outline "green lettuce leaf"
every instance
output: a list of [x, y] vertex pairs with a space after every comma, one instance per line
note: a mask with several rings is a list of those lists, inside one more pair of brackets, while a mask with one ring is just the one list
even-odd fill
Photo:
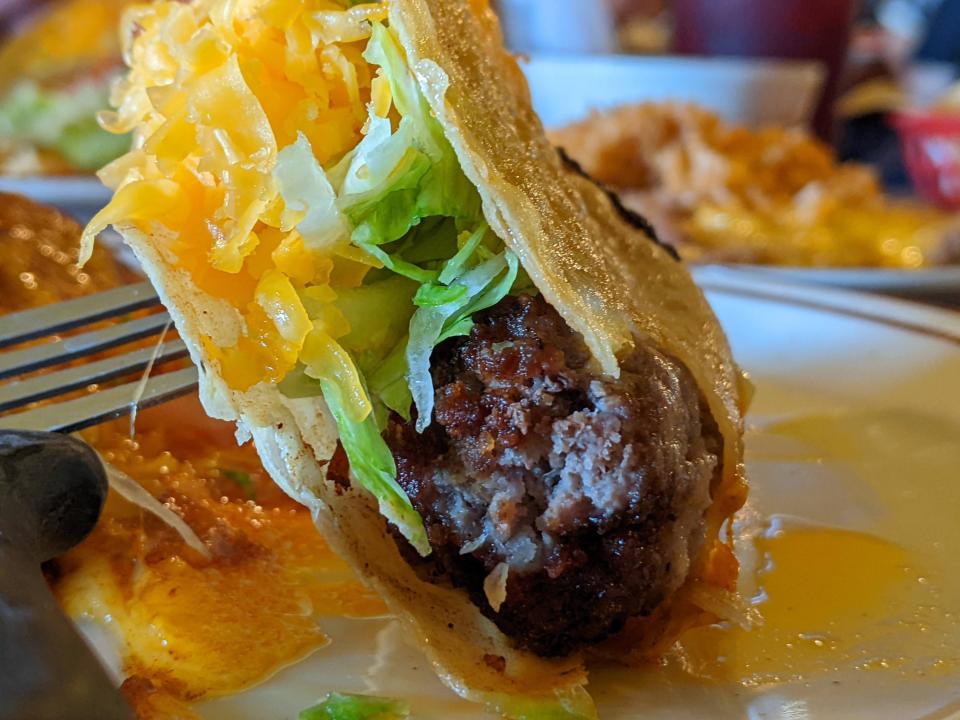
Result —
[[308, 139], [301, 132], [296, 142], [278, 152], [274, 174], [286, 210], [306, 213], [297, 228], [307, 247], [319, 250], [329, 249], [345, 238], [349, 232], [346, 221], [337, 207], [337, 197], [333, 187], [316, 159]]
[[[361, 142], [343, 161], [346, 165], [345, 172], [335, 168], [331, 171], [332, 179], [339, 182], [340, 207], [355, 226], [360, 226], [374, 215], [379, 205], [392, 194], [413, 191], [401, 196], [410, 203], [417, 197], [420, 183], [430, 170], [431, 159], [418, 148], [416, 123], [407, 118], [402, 118], [395, 133], [388, 118], [380, 118], [371, 111], [368, 121], [368, 132]], [[342, 172], [343, 178], [337, 177]]]
[[75, 167], [82, 170], [97, 170], [130, 149], [130, 135], [112, 135], [98, 126], [95, 114], [109, 106], [109, 83], [88, 83], [75, 88], [60, 90], [43, 90], [31, 81], [24, 81], [14, 86], [0, 101], [0, 136], [9, 142], [27, 144], [56, 151]]
[[415, 309], [413, 299], [419, 287], [417, 283], [402, 276], [394, 275], [388, 278], [352, 289], [340, 290], [335, 304], [347, 320], [351, 329], [349, 334], [339, 339], [340, 344], [358, 358], [362, 358], [361, 367], [365, 372], [372, 372], [408, 333], [409, 322]]
[[410, 716], [410, 711], [406, 702], [399, 700], [359, 695], [336, 693], [330, 693], [323, 702], [300, 713], [297, 720], [404, 720]]
[[406, 61], [405, 53], [397, 40], [389, 29], [380, 22], [373, 27], [372, 36], [362, 57], [368, 62], [381, 68], [390, 86], [393, 102], [402, 117], [414, 123], [427, 132], [419, 137], [421, 149], [433, 160], [439, 160], [444, 153], [443, 146], [448, 144], [439, 125], [433, 117], [428, 104], [420, 91], [417, 81]]
[[[341, 443], [349, 461], [352, 476], [377, 499], [381, 513], [399, 529], [415, 549], [426, 556], [430, 551], [422, 519], [396, 480], [397, 471], [393, 455], [382, 436], [382, 420], [376, 412], [371, 412], [362, 420], [355, 420], [347, 409], [347, 391], [336, 377], [313, 378], [303, 364], [299, 364], [277, 386], [281, 393], [292, 399], [322, 396], [337, 425]], [[390, 387], [390, 369], [379, 382], [385, 382], [385, 394], [378, 400], [399, 411], [402, 407], [402, 390]], [[392, 353], [381, 369], [397, 366]], [[409, 401], [405, 411], [409, 417]]]
[[306, 375], [305, 367], [302, 363], [298, 363], [283, 379], [278, 385], [279, 391], [286, 397], [292, 399], [301, 399], [317, 397], [322, 395], [322, 389], [318, 381]]
[[407, 381], [408, 368], [406, 354], [408, 340], [406, 336], [393, 350], [370, 379], [370, 388], [375, 397], [387, 407], [402, 417], [405, 421], [409, 422], [411, 418], [410, 410], [413, 400]]
[[463, 173], [453, 150], [419, 90], [415, 79], [407, 66], [402, 49], [386, 26], [377, 23], [364, 55], [365, 59], [381, 68], [390, 85], [394, 103], [401, 116], [397, 130], [391, 133], [390, 119], [378, 117], [371, 111], [367, 136], [351, 155], [342, 186], [341, 207], [355, 227], [352, 238], [359, 246], [383, 245], [402, 238], [426, 218], [442, 217], [475, 223], [481, 221], [479, 194]]
[[387, 268], [400, 275], [422, 283], [431, 283], [439, 276], [436, 271], [428, 270], [384, 251], [379, 246], [362, 243], [357, 243], [361, 248], [384, 264]]
[[363, 421], [355, 421], [346, 410], [346, 399], [343, 388], [334, 378], [317, 378], [321, 387], [324, 399], [337, 424], [341, 443], [349, 461], [352, 476], [377, 499], [381, 513], [399, 529], [414, 548], [424, 557], [431, 552], [422, 519], [397, 481], [397, 470], [393, 455], [382, 436], [375, 413], [371, 412]]
[[459, 232], [454, 219], [436, 216], [425, 219], [419, 224], [401, 241], [385, 248], [391, 253], [395, 253], [412, 263], [435, 269], [444, 265], [452, 255], [456, 254], [459, 248], [458, 240]]
[[435, 284], [431, 283], [420, 286], [414, 298], [414, 303], [417, 307], [426, 308], [431, 308], [455, 302], [466, 296], [467, 288], [461, 284], [451, 285]]
[[432, 351], [447, 331], [461, 323], [469, 314], [470, 308], [490, 307], [487, 303], [502, 291], [501, 298], [506, 295], [515, 276], [516, 257], [507, 250], [493, 258], [482, 263], [455, 280], [451, 287], [461, 288], [456, 299], [443, 304], [419, 308], [414, 314], [410, 324], [410, 335], [407, 348], [408, 378], [411, 393], [418, 410], [417, 428], [421, 433], [431, 422], [434, 403], [434, 392], [430, 366]]
[[488, 231], [487, 223], [482, 224], [470, 235], [456, 253], [445, 265], [439, 277], [439, 282], [448, 285], [458, 278], [466, 271], [468, 264], [480, 247]]

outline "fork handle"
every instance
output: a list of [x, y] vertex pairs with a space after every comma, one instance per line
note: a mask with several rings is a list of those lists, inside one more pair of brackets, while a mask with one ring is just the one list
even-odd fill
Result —
[[0, 720], [67, 720], [130, 720], [134, 715], [87, 645], [60, 610], [37, 564], [24, 557], [20, 551], [0, 535]]

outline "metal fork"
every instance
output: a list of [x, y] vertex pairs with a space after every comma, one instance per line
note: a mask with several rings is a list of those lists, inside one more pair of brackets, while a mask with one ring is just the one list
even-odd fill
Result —
[[[145, 282], [80, 298], [0, 317], [0, 381], [9, 380], [0, 385], [0, 413], [20, 409], [38, 401], [52, 399], [91, 385], [129, 377], [129, 382], [75, 398], [54, 402], [0, 417], [0, 429], [72, 432], [128, 414], [136, 407], [141, 409], [164, 402], [189, 392], [197, 386], [197, 370], [193, 367], [149, 377], [144, 384], [142, 373], [153, 365], [187, 356], [187, 348], [181, 339], [161, 341], [171, 322], [167, 312], [154, 313], [134, 319], [123, 319], [129, 313], [159, 305], [159, 299], [151, 284]], [[150, 337], [158, 337], [158, 344], [29, 377], [20, 377], [38, 370], [61, 365]], [[44, 343], [9, 349], [26, 342], [82, 329], [95, 323], [116, 318], [120, 321], [105, 328], [91, 329]]]

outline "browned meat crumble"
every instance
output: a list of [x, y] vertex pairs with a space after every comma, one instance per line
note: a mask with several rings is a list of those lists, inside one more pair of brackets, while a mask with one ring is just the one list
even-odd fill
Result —
[[[649, 614], [683, 583], [704, 536], [703, 520], [719, 452], [718, 434], [701, 405], [695, 382], [683, 366], [648, 345], [641, 345], [623, 363], [619, 380], [600, 377], [582, 340], [543, 299], [522, 296], [508, 298], [479, 317], [470, 337], [451, 340], [438, 347], [431, 359], [437, 403], [432, 424], [422, 435], [395, 415], [384, 434], [397, 460], [398, 480], [425, 521], [433, 553], [423, 560], [408, 547], [408, 557], [431, 579], [464, 587], [484, 613], [520, 644], [544, 656], [562, 654], [616, 632], [630, 616]], [[484, 579], [502, 562], [509, 566], [506, 601], [495, 611], [484, 591]]]

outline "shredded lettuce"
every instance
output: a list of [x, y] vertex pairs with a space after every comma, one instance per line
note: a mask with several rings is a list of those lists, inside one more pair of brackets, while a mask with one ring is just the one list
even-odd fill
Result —
[[414, 298], [414, 303], [417, 307], [424, 308], [431, 308], [455, 302], [464, 297], [467, 293], [467, 289], [464, 285], [458, 284], [448, 286], [440, 284], [435, 284], [431, 283], [420, 286]]
[[457, 252], [446, 264], [439, 276], [440, 283], [449, 285], [465, 271], [467, 264], [477, 251], [487, 232], [487, 227], [484, 222], [471, 236], [470, 234]]
[[420, 91], [417, 81], [406, 61], [405, 53], [396, 38], [383, 24], [377, 23], [373, 29], [372, 36], [362, 57], [368, 62], [381, 68], [390, 86], [393, 102], [402, 118], [417, 124], [421, 130], [426, 132], [419, 137], [421, 149], [435, 161], [443, 158], [446, 142], [442, 129], [433, 117], [428, 104]]
[[[498, 303], [523, 280], [518, 260], [490, 230], [483, 216], [479, 192], [465, 176], [454, 151], [421, 92], [398, 41], [385, 25], [376, 23], [364, 55], [387, 82], [399, 118], [378, 116], [371, 102], [365, 135], [357, 147], [327, 170], [319, 166], [305, 137], [279, 152], [276, 177], [289, 217], [310, 247], [323, 250], [350, 244], [378, 267], [368, 272], [359, 287], [335, 288], [337, 309], [351, 330], [345, 335], [311, 334], [303, 348], [300, 364], [279, 386], [290, 398], [322, 394], [334, 417], [355, 479], [378, 499], [381, 511], [422, 554], [430, 553], [422, 521], [398, 483], [392, 453], [380, 434], [392, 412], [409, 421], [416, 406], [418, 432], [431, 423], [435, 399], [429, 361], [435, 347], [446, 339], [470, 333], [475, 314]], [[325, 312], [321, 303], [311, 303], [309, 288], [301, 294], [308, 314]]]
[[337, 293], [336, 306], [350, 325], [350, 333], [338, 340], [357, 360], [362, 370], [369, 373], [374, 371], [384, 359], [408, 333], [409, 322], [414, 311], [413, 299], [418, 290], [418, 284], [402, 276], [394, 275], [379, 281], [366, 284], [358, 288], [342, 290]]
[[[322, 337], [309, 337], [304, 352], [306, 375], [318, 381], [324, 400], [337, 424], [341, 443], [349, 461], [351, 472], [378, 501], [380, 512], [400, 530], [414, 548], [424, 555], [429, 554], [430, 549], [422, 519], [413, 507], [409, 498], [397, 482], [397, 470], [392, 453], [382, 437], [372, 405], [361, 409], [362, 405], [354, 395], [357, 387], [363, 388], [363, 381], [355, 367], [346, 363], [337, 353], [344, 352], [336, 342]], [[363, 390], [365, 400], [368, 394]]]
[[302, 363], [298, 363], [283, 379], [278, 385], [278, 388], [285, 397], [292, 399], [303, 399], [316, 397], [322, 395], [322, 389], [318, 381], [306, 375], [306, 368]]
[[382, 118], [371, 112], [369, 116], [367, 134], [361, 142], [343, 161], [346, 167], [345, 172], [334, 169], [331, 176], [339, 182], [340, 204], [342, 208], [355, 225], [360, 225], [366, 216], [374, 212], [382, 200], [391, 194], [413, 191], [408, 197], [415, 197], [420, 182], [430, 169], [430, 158], [418, 148], [416, 123], [406, 118], [402, 119], [395, 133], [389, 118]]
[[0, 137], [9, 142], [28, 144], [58, 152], [73, 166], [81, 170], [97, 170], [130, 149], [130, 135], [114, 135], [100, 128], [96, 120], [96, 113], [109, 106], [108, 83], [87, 83], [75, 88], [59, 90], [43, 90], [31, 81], [24, 81], [14, 86], [0, 101]]
[[506, 295], [515, 276], [515, 270], [511, 271], [511, 265], [516, 266], [515, 256], [507, 250], [493, 258], [482, 263], [459, 278], [450, 287], [463, 288], [458, 298], [445, 304], [418, 308], [410, 323], [410, 335], [406, 353], [408, 364], [408, 377], [411, 393], [418, 410], [417, 430], [421, 432], [430, 424], [434, 405], [433, 383], [430, 371], [430, 359], [434, 347], [439, 343], [446, 332], [467, 318], [469, 309], [475, 306], [483, 310], [483, 299], [491, 299], [504, 287], [502, 297]]
[[329, 693], [323, 702], [301, 712], [297, 720], [404, 720], [410, 716], [410, 711], [407, 703], [400, 700], [369, 696], [335, 693]]
[[370, 413], [361, 423], [350, 418], [344, 408], [343, 398], [336, 383], [321, 379], [324, 399], [337, 423], [341, 441], [350, 464], [351, 471], [377, 499], [381, 513], [401, 531], [413, 547], [423, 555], [429, 554], [430, 549], [421, 517], [413, 507], [409, 498], [396, 481], [397, 470], [392, 453], [383, 438], [374, 413]]
[[402, 417], [408, 423], [411, 419], [411, 407], [413, 400], [407, 381], [408, 368], [406, 354], [408, 340], [406, 336], [385, 359], [370, 381], [371, 390], [385, 406]]
[[392, 271], [403, 276], [422, 283], [429, 283], [434, 281], [439, 274], [435, 271], [428, 270], [389, 253], [376, 246], [358, 242], [358, 246], [381, 262]]
[[329, 249], [344, 238], [347, 229], [345, 220], [337, 208], [335, 191], [317, 160], [306, 137], [300, 133], [296, 142], [278, 152], [274, 175], [287, 212], [299, 214], [303, 216], [296, 226], [307, 247], [317, 250]]
[[415, 78], [406, 64], [402, 48], [387, 28], [377, 23], [364, 55], [366, 60], [380, 67], [390, 86], [393, 101], [402, 118], [395, 132], [391, 132], [391, 121], [371, 112], [367, 135], [354, 152], [343, 185], [342, 209], [354, 224], [353, 241], [359, 244], [380, 246], [400, 239], [427, 217], [453, 218], [463, 223], [477, 223], [482, 219], [479, 194], [463, 173], [453, 150], [419, 90]]

